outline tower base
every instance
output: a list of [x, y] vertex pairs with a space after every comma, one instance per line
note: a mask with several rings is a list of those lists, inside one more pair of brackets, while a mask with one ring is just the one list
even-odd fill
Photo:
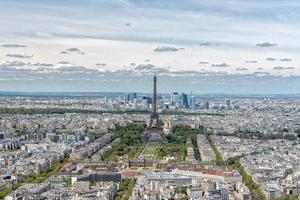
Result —
[[147, 128], [144, 133], [144, 137], [147, 142], [151, 142], [155, 143], [164, 142], [166, 140], [165, 137], [164, 133], [162, 128], [157, 128], [153, 127], [151, 128]]

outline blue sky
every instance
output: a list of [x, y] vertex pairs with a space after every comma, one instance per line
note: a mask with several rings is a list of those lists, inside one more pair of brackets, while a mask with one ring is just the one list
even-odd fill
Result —
[[196, 93], [298, 93], [298, 85], [300, 85], [300, 41], [300, 2], [295, 0], [230, 0], [226, 1], [214, 0], [109, 0], [50, 0], [0, 0], [0, 90], [5, 91], [134, 91], [150, 92], [152, 86], [148, 84], [152, 74], [156, 72], [162, 81], [161, 92], [183, 91], [187, 88]]

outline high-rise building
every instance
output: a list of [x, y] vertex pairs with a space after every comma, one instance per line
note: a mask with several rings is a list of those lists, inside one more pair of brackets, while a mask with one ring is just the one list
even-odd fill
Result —
[[149, 109], [150, 107], [151, 102], [151, 98], [147, 96], [144, 96], [143, 99], [143, 106], [145, 109]]
[[137, 99], [137, 93], [133, 92], [129, 93], [126, 93], [124, 97], [125, 100], [124, 101], [125, 103], [132, 102], [133, 102], [134, 99]]
[[127, 93], [125, 93], [123, 98], [124, 100], [124, 105], [126, 105], [127, 101]]
[[182, 92], [181, 99], [182, 97], [181, 103], [182, 101], [182, 108], [187, 109], [189, 106], [188, 102], [188, 98], [187, 94], [183, 93]]
[[196, 108], [196, 100], [195, 96], [191, 96], [190, 99], [189, 108], [195, 110]]
[[1, 133], [0, 131], [0, 140], [4, 140], [5, 138], [5, 133]]
[[204, 109], [209, 109], [210, 108], [209, 101], [206, 101], [204, 107]]
[[138, 99], [134, 99], [133, 102], [133, 108], [136, 109], [137, 109], [138, 105]]
[[227, 99], [226, 102], [226, 107], [227, 109], [231, 109], [231, 103], [230, 99]]
[[176, 106], [180, 104], [180, 96], [178, 92], [173, 92], [171, 96], [171, 101], [172, 105], [175, 105]]
[[178, 95], [179, 97], [178, 92], [173, 92], [171, 96], [171, 102], [176, 102], [178, 99]]

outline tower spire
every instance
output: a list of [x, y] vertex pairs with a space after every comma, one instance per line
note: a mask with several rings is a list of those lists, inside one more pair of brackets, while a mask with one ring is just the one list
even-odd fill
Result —
[[157, 80], [156, 73], [154, 73], [153, 82], [153, 104], [152, 102], [153, 106], [152, 111], [153, 113], [157, 113]]

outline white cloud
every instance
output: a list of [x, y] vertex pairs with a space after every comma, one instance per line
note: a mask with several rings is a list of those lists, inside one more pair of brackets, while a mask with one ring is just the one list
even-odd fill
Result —
[[271, 57], [265, 59], [268, 61], [276, 61], [276, 59]]
[[289, 62], [293, 60], [289, 58], [282, 58], [284, 59], [280, 59], [280, 61], [285, 62]]
[[264, 43], [260, 43], [256, 44], [256, 46], [263, 47], [271, 47], [279, 45], [275, 43], [266, 42], [262, 42]]
[[26, 63], [22, 61], [3, 61], [0, 63], [0, 67], [21, 67], [26, 65]]
[[247, 60], [244, 62], [249, 63], [258, 63], [258, 61], [252, 60]]
[[158, 46], [160, 47], [156, 47], [153, 51], [158, 52], [175, 52], [181, 50], [183, 50], [183, 48], [179, 48], [168, 46]]
[[221, 64], [216, 64], [210, 65], [213, 67], [229, 67], [231, 66], [226, 63], [219, 63]]
[[235, 69], [238, 71], [248, 71], [248, 68], [243, 67], [239, 67]]
[[2, 47], [9, 48], [25, 48], [26, 46], [27, 45], [17, 44], [3, 44]]
[[7, 55], [6, 53], [6, 57], [19, 58], [31, 58], [34, 56], [32, 55], [18, 54], [12, 54], [8, 53]]

